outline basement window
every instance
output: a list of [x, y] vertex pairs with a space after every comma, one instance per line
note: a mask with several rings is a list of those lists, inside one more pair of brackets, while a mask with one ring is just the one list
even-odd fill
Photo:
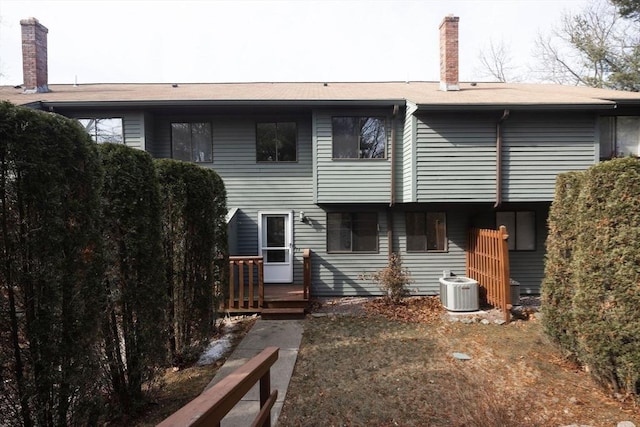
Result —
[[387, 137], [384, 117], [332, 117], [333, 159], [384, 159], [386, 156], [386, 145]]
[[212, 135], [211, 124], [207, 122], [187, 122], [177, 123], [173, 122], [171, 126], [172, 158], [179, 160], [195, 162], [200, 163], [213, 161], [212, 156], [213, 152], [212, 145]]
[[531, 211], [515, 211], [506, 212], [496, 212], [496, 227], [503, 225], [506, 227], [509, 236], [508, 241], [508, 246], [510, 251], [536, 251], [536, 235], [535, 212]]
[[124, 143], [123, 120], [121, 117], [95, 118], [79, 118], [78, 122], [84, 127], [86, 131], [96, 143], [113, 143], [122, 144]]

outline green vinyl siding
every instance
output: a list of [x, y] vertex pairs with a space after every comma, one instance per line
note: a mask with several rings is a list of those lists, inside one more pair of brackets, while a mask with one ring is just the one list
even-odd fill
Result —
[[530, 201], [552, 201], [554, 194], [557, 174], [573, 170], [584, 170], [597, 162], [599, 154], [596, 142], [596, 130], [594, 116], [588, 113], [578, 114], [534, 114], [514, 113], [504, 124], [502, 157], [503, 171], [502, 177], [503, 201], [519, 202]]
[[123, 119], [123, 130], [125, 138], [125, 145], [136, 149], [145, 150], [145, 119], [144, 113], [136, 112], [134, 113], [128, 113], [121, 116]]
[[[315, 174], [316, 203], [361, 203], [390, 202], [390, 183], [391, 163], [389, 157], [391, 119], [390, 110], [358, 111], [314, 111], [315, 151], [316, 159]], [[385, 159], [333, 159], [332, 122], [332, 116], [365, 116], [386, 117], [386, 124], [387, 140], [385, 149], [386, 153]]]
[[495, 123], [497, 119], [493, 114], [462, 114], [450, 115], [433, 113], [417, 115], [415, 167], [416, 171], [416, 202], [472, 201], [485, 202], [495, 199]]
[[408, 105], [404, 119], [404, 127], [402, 137], [402, 146], [396, 164], [397, 170], [400, 175], [397, 185], [396, 198], [396, 202], [400, 203], [415, 202], [416, 168], [416, 159], [415, 154], [417, 120], [413, 114], [417, 108], [413, 105]]
[[[412, 294], [427, 295], [437, 295], [439, 291], [439, 279], [442, 275], [443, 270], [448, 270], [457, 275], [462, 276], [466, 273], [466, 261], [465, 252], [467, 232], [468, 215], [466, 209], [458, 209], [448, 207], [435, 209], [446, 214], [447, 241], [448, 251], [444, 252], [407, 252], [405, 217], [404, 211], [394, 213], [394, 227], [404, 266], [408, 268], [414, 281], [410, 287]], [[435, 210], [428, 205], [424, 205], [423, 210]], [[411, 207], [412, 211], [422, 210], [417, 207]]]
[[[324, 221], [325, 212], [313, 203], [312, 178], [311, 124], [310, 115], [298, 114], [287, 114], [274, 120], [296, 121], [298, 134], [298, 158], [297, 162], [275, 163], [256, 162], [256, 122], [272, 121], [275, 117], [262, 115], [156, 116], [154, 122], [155, 135], [154, 144], [151, 149], [156, 157], [171, 157], [170, 123], [178, 121], [206, 121], [211, 123], [213, 139], [213, 162], [201, 166], [212, 168], [223, 178], [227, 192], [227, 205], [230, 210], [236, 208], [234, 228], [237, 232], [234, 237], [236, 246], [233, 255], [258, 255], [258, 211], [294, 211], [294, 283], [302, 283], [302, 252], [306, 247], [315, 250], [324, 247], [324, 229], [318, 229], [318, 224]], [[304, 211], [309, 220], [306, 224], [299, 221], [299, 211]]]

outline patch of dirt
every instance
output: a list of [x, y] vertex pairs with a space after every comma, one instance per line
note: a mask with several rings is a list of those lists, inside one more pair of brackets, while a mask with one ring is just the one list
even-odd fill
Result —
[[[178, 370], [174, 368], [166, 369], [160, 381], [161, 386], [153, 400], [139, 417], [131, 423], [127, 422], [121, 425], [133, 425], [139, 427], [154, 426], [176, 411], [201, 393], [210, 382], [236, 346], [240, 342], [256, 321], [257, 316], [237, 316], [226, 319], [220, 319], [227, 325], [232, 325], [230, 338], [231, 344], [228, 350], [213, 363], [200, 366], [194, 361], [188, 366]], [[221, 335], [211, 336], [212, 341]], [[117, 422], [108, 424], [114, 426], [119, 425]], [[222, 327], [217, 329], [221, 331]]]
[[[614, 426], [621, 421], [631, 421], [640, 427], [640, 408], [632, 402], [615, 400], [594, 385], [587, 373], [565, 360], [544, 334], [538, 315], [539, 300], [531, 297], [514, 310], [513, 321], [500, 326], [491, 319], [502, 314], [490, 310], [463, 316], [468, 322], [447, 314], [440, 305], [437, 297], [410, 297], [400, 305], [389, 305], [382, 299], [365, 299], [341, 298], [317, 302], [307, 322], [295, 369], [278, 423], [282, 426], [318, 425], [361, 425], [384, 426], [401, 425], [460, 426], [561, 426], [565, 425]], [[470, 358], [464, 361], [455, 358], [453, 353], [463, 353]]]

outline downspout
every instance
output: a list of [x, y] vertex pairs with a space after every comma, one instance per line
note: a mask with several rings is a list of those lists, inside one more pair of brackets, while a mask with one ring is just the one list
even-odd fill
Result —
[[393, 239], [394, 235], [393, 230], [393, 213], [391, 208], [393, 208], [395, 204], [396, 168], [395, 160], [396, 138], [396, 121], [399, 107], [396, 103], [393, 107], [391, 123], [391, 137], [389, 153], [390, 161], [390, 196], [389, 209], [387, 211], [387, 230], [388, 252], [388, 257], [390, 260], [393, 253]]
[[508, 119], [510, 114], [510, 110], [505, 109], [502, 116], [498, 121], [496, 127], [496, 191], [494, 208], [498, 208], [502, 203], [502, 152], [503, 134], [502, 123]]

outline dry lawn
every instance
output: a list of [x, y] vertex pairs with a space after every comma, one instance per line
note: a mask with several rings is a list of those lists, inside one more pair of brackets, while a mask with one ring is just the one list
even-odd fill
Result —
[[[311, 317], [305, 322], [305, 330], [295, 369], [279, 421], [280, 426], [557, 426], [573, 424], [596, 426], [614, 426], [620, 421], [631, 421], [640, 427], [640, 409], [632, 403], [613, 400], [596, 388], [585, 373], [563, 359], [543, 334], [538, 320], [516, 321], [508, 325], [452, 323], [442, 319], [439, 305], [430, 298], [420, 298], [401, 308], [390, 308], [378, 303], [370, 304], [366, 315]], [[470, 360], [462, 361], [452, 358], [454, 351], [470, 355]]]

